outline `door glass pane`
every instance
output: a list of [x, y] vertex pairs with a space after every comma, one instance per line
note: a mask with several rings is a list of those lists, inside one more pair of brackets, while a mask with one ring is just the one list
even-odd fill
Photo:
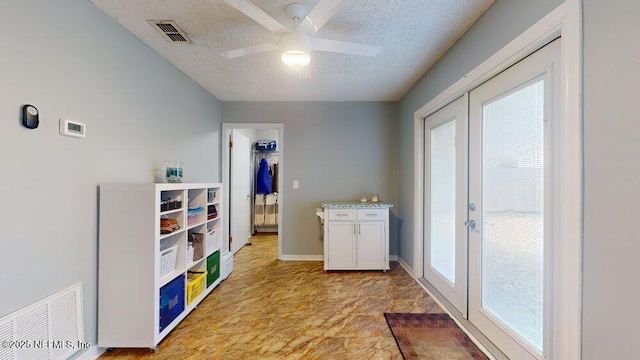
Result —
[[456, 155], [455, 142], [456, 126], [455, 121], [451, 121], [431, 130], [430, 183], [430, 192], [429, 196], [431, 209], [430, 214], [430, 262], [431, 266], [453, 284], [455, 284], [455, 185]]
[[525, 339], [541, 352], [543, 343], [543, 264], [544, 221], [544, 80], [539, 80], [505, 96], [483, 105], [482, 222], [482, 307]]

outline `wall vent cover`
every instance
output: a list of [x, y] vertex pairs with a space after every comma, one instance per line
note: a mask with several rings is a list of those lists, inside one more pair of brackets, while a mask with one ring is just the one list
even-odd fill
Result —
[[167, 39], [171, 43], [192, 43], [183, 31], [182, 31], [174, 21], [170, 20], [148, 20], [148, 23]]
[[82, 348], [86, 348], [88, 344], [84, 343], [84, 327], [82, 304], [82, 284], [79, 283], [66, 289], [0, 318], [0, 340], [2, 344], [0, 348], [0, 360], [50, 360], [67, 359]]

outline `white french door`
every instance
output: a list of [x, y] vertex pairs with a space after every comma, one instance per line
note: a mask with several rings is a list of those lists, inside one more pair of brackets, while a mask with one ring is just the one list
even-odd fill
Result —
[[424, 270], [425, 278], [459, 311], [466, 317], [467, 311], [467, 230], [464, 225], [467, 215], [467, 117], [467, 96], [465, 95], [425, 119], [425, 139], [427, 139], [425, 149], [425, 225]]
[[509, 358], [519, 360], [551, 358], [552, 290], [553, 274], [552, 254], [554, 227], [554, 212], [558, 212], [558, 205], [554, 205], [554, 183], [559, 183], [557, 170], [561, 165], [554, 156], [555, 130], [558, 126], [560, 40], [557, 39], [425, 119], [424, 180], [424, 278]]
[[511, 359], [541, 359], [549, 357], [550, 341], [551, 308], [553, 199], [552, 193], [553, 165], [553, 129], [555, 121], [554, 96], [558, 94], [558, 67], [560, 55], [560, 40], [556, 40], [480, 86], [469, 93], [469, 176], [469, 320], [502, 351]]

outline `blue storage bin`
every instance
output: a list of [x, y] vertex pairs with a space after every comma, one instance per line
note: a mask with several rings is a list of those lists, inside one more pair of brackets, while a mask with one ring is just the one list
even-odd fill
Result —
[[185, 275], [180, 275], [175, 279], [163, 286], [160, 290], [160, 311], [159, 332], [163, 331], [166, 327], [184, 311], [185, 307]]

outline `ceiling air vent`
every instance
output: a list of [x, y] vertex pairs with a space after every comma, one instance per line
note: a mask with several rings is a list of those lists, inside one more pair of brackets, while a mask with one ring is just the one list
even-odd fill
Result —
[[173, 43], [191, 43], [191, 42], [186, 35], [177, 25], [174, 21], [168, 20], [148, 20], [149, 25], [150, 24], [170, 42]]

